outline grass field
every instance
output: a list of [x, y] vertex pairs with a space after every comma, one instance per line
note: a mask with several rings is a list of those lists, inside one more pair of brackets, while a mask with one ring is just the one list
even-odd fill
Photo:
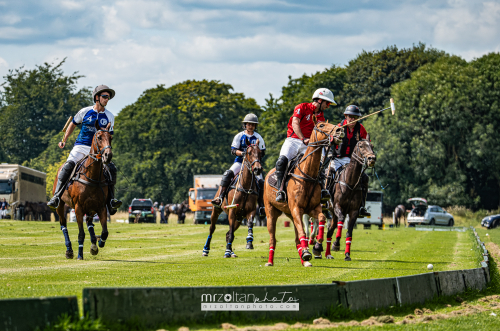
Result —
[[[56, 222], [28, 222], [1, 220], [0, 227], [0, 298], [70, 295], [77, 295], [81, 300], [82, 288], [98, 286], [203, 286], [328, 283], [334, 280], [353, 280], [399, 276], [427, 272], [427, 264], [432, 263], [436, 271], [477, 267], [471, 249], [471, 240], [468, 233], [452, 232], [422, 232], [404, 228], [382, 231], [377, 229], [367, 230], [358, 229], [354, 231], [351, 262], [344, 262], [342, 252], [334, 252], [335, 260], [313, 260], [313, 268], [302, 267], [294, 246], [293, 228], [279, 227], [277, 234], [278, 242], [276, 250], [274, 267], [264, 267], [268, 256], [268, 233], [265, 227], [255, 227], [255, 250], [245, 250], [246, 227], [237, 230], [234, 248], [239, 258], [223, 259], [227, 226], [218, 226], [212, 241], [212, 249], [209, 257], [201, 257], [201, 251], [208, 233], [208, 225], [150, 224], [131, 224], [113, 223], [109, 224], [110, 235], [104, 248], [95, 256], [89, 255], [90, 239], [87, 233], [84, 251], [85, 261], [69, 260], [64, 258], [65, 248], [63, 236]], [[69, 223], [68, 228], [76, 255], [78, 230], [76, 223]], [[96, 224], [96, 233], [100, 234], [100, 226]]]

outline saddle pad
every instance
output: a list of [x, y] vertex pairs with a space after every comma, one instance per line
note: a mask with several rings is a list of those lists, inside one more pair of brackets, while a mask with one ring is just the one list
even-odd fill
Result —
[[274, 188], [278, 190], [279, 188], [277, 186], [277, 176], [275, 172], [269, 176], [268, 179], [268, 184]]

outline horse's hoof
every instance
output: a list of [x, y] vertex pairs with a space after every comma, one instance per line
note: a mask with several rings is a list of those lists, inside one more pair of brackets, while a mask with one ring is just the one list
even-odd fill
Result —
[[97, 255], [99, 251], [98, 247], [96, 246], [98, 245], [92, 244], [91, 243], [90, 251], [91, 255]]
[[224, 258], [231, 258], [231, 255], [227, 254], [226, 255], [225, 253]]
[[80, 257], [77, 257], [77, 260], [83, 260], [83, 255], [82, 257], [78, 256]]
[[317, 259], [322, 259], [322, 256], [321, 255], [317, 256], [315, 254], [314, 258]]
[[304, 267], [312, 267], [312, 264], [309, 262], [305, 261], [303, 264]]
[[236, 254], [232, 253], [231, 256], [233, 258], [237, 258], [238, 256]]
[[202, 255], [204, 257], [208, 257], [208, 253], [203, 252]]
[[68, 259], [72, 259], [74, 258], [74, 254], [72, 250], [68, 250], [70, 251], [66, 251], [66, 258]]
[[346, 253], [345, 255], [345, 259], [343, 260], [347, 261], [351, 261], [351, 258], [349, 253]]
[[331, 255], [326, 255], [326, 259], [333, 259], [335, 258]]
[[100, 248], [103, 248], [105, 246], [105, 242], [101, 240], [99, 240], [98, 244]]
[[333, 245], [332, 247], [332, 251], [340, 251], [340, 245]]
[[246, 248], [247, 249], [254, 249], [253, 244], [251, 243], [247, 243]]
[[302, 254], [302, 259], [305, 261], [310, 261], [312, 259], [312, 255], [308, 250], [304, 250]]
[[322, 244], [317, 242], [313, 248], [313, 253], [315, 256], [315, 258], [321, 258], [321, 252], [323, 251], [323, 247]]
[[269, 262], [265, 264], [266, 267], [273, 266], [273, 263], [269, 263]]

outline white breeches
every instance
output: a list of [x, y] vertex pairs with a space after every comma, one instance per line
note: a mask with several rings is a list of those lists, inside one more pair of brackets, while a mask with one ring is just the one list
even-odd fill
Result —
[[333, 162], [333, 165], [336, 172], [341, 166], [342, 166], [346, 164], [350, 163], [350, 158], [348, 157], [343, 157], [341, 158], [334, 158], [330, 163], [330, 167]]
[[76, 163], [82, 159], [87, 155], [90, 153], [91, 146], [77, 145], [75, 145], [71, 151], [67, 161], [72, 161]]
[[[242, 167], [242, 163], [236, 162], [230, 167], [230, 170], [232, 170], [234, 174], [235, 175], [236, 175], [240, 172]], [[263, 179], [262, 174], [261, 174], [257, 176], [255, 176], [259, 179]]]
[[289, 161], [299, 154], [305, 153], [307, 149], [307, 145], [304, 144], [300, 139], [292, 138], [286, 138], [285, 141], [282, 146], [280, 152], [280, 156], [283, 155], [287, 157]]

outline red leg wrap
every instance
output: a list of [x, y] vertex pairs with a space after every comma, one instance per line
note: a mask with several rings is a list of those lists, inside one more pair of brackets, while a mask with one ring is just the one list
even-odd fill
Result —
[[343, 226], [343, 222], [338, 222], [337, 227], [336, 239], [337, 238], [341, 238]]
[[324, 238], [324, 230], [326, 222], [327, 221], [320, 221], [319, 224], [318, 234], [316, 238], [319, 242], [322, 242]]
[[269, 263], [273, 264], [274, 254], [274, 247], [271, 246], [270, 249], [269, 254], [269, 258], [268, 263]]
[[305, 236], [301, 237], [300, 238], [301, 247], [305, 249], [308, 249], [308, 242], [305, 237]]
[[302, 259], [302, 252], [303, 248], [300, 244], [296, 246], [298, 251], [299, 256], [301, 260], [302, 265], [305, 262]]
[[352, 238], [353, 237], [347, 237], [346, 240], [346, 246], [345, 253], [349, 253], [350, 255], [350, 249]]
[[325, 256], [331, 255], [331, 244], [332, 238], [327, 238], [327, 242]]

